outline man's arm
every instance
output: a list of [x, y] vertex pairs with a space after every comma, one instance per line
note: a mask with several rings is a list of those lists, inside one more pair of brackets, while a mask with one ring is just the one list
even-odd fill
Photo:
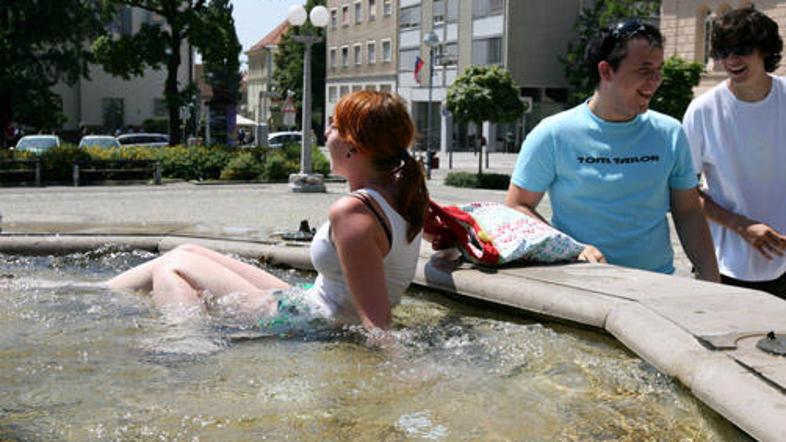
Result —
[[670, 193], [671, 199], [671, 212], [678, 235], [683, 248], [696, 269], [698, 278], [704, 280], [712, 282], [719, 282], [720, 278], [716, 259], [708, 226], [701, 205], [697, 188], [683, 189], [672, 188]]
[[768, 225], [733, 212], [719, 205], [705, 192], [699, 191], [701, 203], [706, 217], [738, 234], [755, 249], [770, 261], [776, 256], [784, 256], [786, 252], [786, 236]]
[[[505, 200], [506, 205], [540, 221], [549, 224], [537, 211], [536, 207], [543, 198], [544, 192], [534, 192], [517, 186], [511, 182]], [[580, 261], [595, 262], [606, 262], [604, 255], [595, 247], [591, 245], [586, 245], [577, 259]]]

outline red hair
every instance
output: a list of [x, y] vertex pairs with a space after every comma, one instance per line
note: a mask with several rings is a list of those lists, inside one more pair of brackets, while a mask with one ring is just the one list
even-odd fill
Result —
[[400, 98], [389, 93], [364, 90], [352, 93], [343, 97], [336, 105], [334, 113], [334, 124], [341, 137], [360, 151], [370, 156], [377, 169], [395, 174], [396, 208], [408, 221], [407, 237], [410, 242], [422, 229], [429, 198], [421, 165], [406, 152], [415, 137], [415, 127], [403, 102]]

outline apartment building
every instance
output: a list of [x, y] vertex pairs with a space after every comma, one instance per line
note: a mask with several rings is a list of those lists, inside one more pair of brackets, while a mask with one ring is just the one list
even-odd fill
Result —
[[[168, 112], [163, 95], [166, 78], [166, 69], [156, 70], [148, 69], [142, 76], [124, 80], [106, 73], [100, 65], [91, 65], [89, 69], [89, 79], [81, 79], [73, 85], [60, 83], [52, 89], [62, 99], [62, 110], [66, 118], [62, 129], [69, 131], [77, 130], [81, 126], [109, 131], [130, 126], [141, 126], [146, 119], [155, 118], [168, 118]], [[165, 21], [155, 14], [139, 8], [123, 7], [115, 21], [109, 25], [112, 32], [122, 35], [130, 35], [138, 31], [143, 23], [165, 25]], [[178, 81], [181, 87], [189, 83], [192, 79], [193, 52], [188, 45], [184, 44], [181, 49], [181, 65], [178, 71]]]
[[271, 115], [270, 108], [273, 99], [268, 94], [272, 87], [272, 76], [275, 68], [274, 57], [282, 37], [289, 28], [289, 23], [285, 20], [251, 47], [246, 53], [248, 60], [247, 94], [245, 102], [245, 116], [256, 121], [267, 121]]
[[[713, 19], [733, 8], [752, 5], [770, 17], [778, 23], [782, 38], [786, 41], [786, 0], [758, 0], [754, 1], [746, 0], [737, 1], [725, 0], [663, 0], [661, 6], [661, 30], [666, 39], [664, 48], [666, 56], [677, 55], [687, 60], [699, 62], [705, 65], [706, 72], [700, 84], [694, 91], [697, 95], [711, 88], [719, 82], [724, 80], [726, 76], [721, 67], [715, 63], [710, 56], [710, 35]], [[775, 71], [775, 75], [786, 75], [786, 66], [782, 65]]]
[[[465, 68], [472, 64], [500, 64], [509, 70], [520, 88], [522, 97], [531, 97], [533, 104], [532, 111], [520, 121], [512, 124], [484, 124], [482, 131], [491, 150], [511, 149], [519, 145], [526, 129], [534, 126], [542, 117], [563, 110], [568, 96], [568, 85], [564, 77], [564, 69], [558, 58], [566, 52], [568, 42], [574, 37], [573, 26], [583, 5], [584, 0], [400, 0], [398, 26], [398, 93], [408, 100], [413, 117], [424, 140], [430, 135], [432, 146], [440, 146], [440, 150], [468, 148], [479, 134], [479, 128], [457, 124], [443, 105], [448, 87]], [[430, 49], [424, 42], [425, 36], [433, 30], [440, 39], [434, 50], [434, 66], [431, 92], [432, 98], [429, 102], [429, 67]], [[426, 62], [417, 79], [414, 73], [417, 58]], [[427, 134], [429, 107], [431, 118], [431, 133]]]
[[398, 1], [394, 0], [328, 0], [327, 5], [330, 16], [326, 34], [326, 94], [325, 125], [330, 124], [336, 102], [342, 96], [350, 92], [364, 89], [388, 91], [394, 91], [396, 87], [397, 37], [396, 28]]

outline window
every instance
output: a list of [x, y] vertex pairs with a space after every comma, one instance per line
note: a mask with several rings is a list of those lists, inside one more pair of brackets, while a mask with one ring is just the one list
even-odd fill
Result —
[[376, 43], [372, 41], [367, 43], [367, 60], [368, 64], [375, 64], [376, 62]]
[[376, 86], [373, 84], [368, 84], [365, 86], [365, 90], [372, 91], [376, 91]]
[[164, 117], [168, 116], [168, 110], [165, 99], [160, 98], [153, 98], [153, 115], [157, 117]]
[[502, 62], [502, 37], [493, 38], [478, 40], [474, 40], [472, 46], [472, 64], [498, 64]]
[[352, 92], [355, 92], [363, 90], [361, 85], [353, 85], [352, 88]]
[[342, 8], [342, 25], [347, 27], [350, 23], [350, 17], [349, 6], [347, 5], [343, 5]]
[[713, 22], [713, 17], [710, 11], [706, 11], [703, 24], [704, 29], [703, 30], [704, 35], [703, 42], [703, 64], [707, 65], [710, 61], [711, 45], [711, 38]]
[[340, 96], [339, 98], [344, 96], [348, 94], [349, 92], [349, 87], [345, 85], [344, 86], [340, 86]]
[[381, 45], [382, 43], [382, 52], [381, 57], [382, 61], [389, 62], [390, 62], [392, 58], [391, 42], [388, 38], [387, 40], [382, 40]]
[[341, 51], [341, 63], [342, 67], [347, 67], [349, 63], [349, 47], [347, 46], [342, 46]]
[[434, 0], [432, 8], [433, 18], [434, 24], [438, 25], [444, 23], [447, 16], [447, 22], [454, 22], [458, 21], [458, 15], [459, 9], [458, 0]]
[[355, 20], [355, 24], [359, 24], [363, 22], [362, 3], [359, 1], [354, 4]]
[[379, 89], [382, 92], [389, 92], [392, 90], [392, 86], [389, 84], [380, 84]]
[[338, 14], [336, 7], [330, 10], [330, 25], [331, 29], [336, 29], [338, 21], [337, 13]]
[[124, 102], [123, 98], [102, 98], [102, 108], [103, 126], [109, 130], [113, 130], [124, 126]]
[[435, 63], [439, 65], [446, 66], [456, 65], [458, 60], [458, 44], [455, 42], [437, 46], [435, 52]]
[[361, 65], [362, 60], [362, 56], [361, 45], [359, 44], [355, 44], [353, 48], [354, 50], [354, 64], [357, 65]]
[[417, 28], [420, 26], [421, 12], [421, 8], [419, 4], [415, 6], [408, 7], [400, 9], [399, 22], [400, 29], [406, 29]]
[[331, 68], [335, 68], [337, 64], [337, 50], [335, 47], [331, 48], [330, 47], [329, 58], [329, 64]]
[[131, 7], [125, 6], [120, 11], [120, 33], [123, 35], [132, 35], [133, 31], [133, 11]]
[[392, 15], [392, 0], [383, 0], [383, 15], [387, 17]]
[[329, 103], [333, 103], [337, 101], [337, 90], [335, 86], [330, 86], [328, 89], [328, 101]]
[[374, 21], [376, 18], [376, 0], [368, 0], [368, 17], [369, 21]]
[[498, 15], [503, 13], [504, 0], [475, 0], [473, 3], [473, 18], [482, 18], [493, 15]]
[[406, 72], [410, 71], [414, 71], [416, 59], [420, 54], [420, 48], [412, 48], [410, 49], [403, 49], [399, 51], [398, 59], [399, 63], [399, 71]]

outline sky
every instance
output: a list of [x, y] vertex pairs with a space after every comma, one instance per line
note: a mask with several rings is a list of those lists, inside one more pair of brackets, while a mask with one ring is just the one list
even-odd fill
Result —
[[[305, 0], [232, 0], [233, 10], [233, 16], [235, 23], [238, 38], [243, 48], [243, 52], [247, 51], [251, 46], [260, 40], [268, 33], [273, 30], [276, 26], [286, 19], [287, 12], [290, 6], [297, 4], [305, 5]], [[246, 60], [245, 53], [240, 58]]]

